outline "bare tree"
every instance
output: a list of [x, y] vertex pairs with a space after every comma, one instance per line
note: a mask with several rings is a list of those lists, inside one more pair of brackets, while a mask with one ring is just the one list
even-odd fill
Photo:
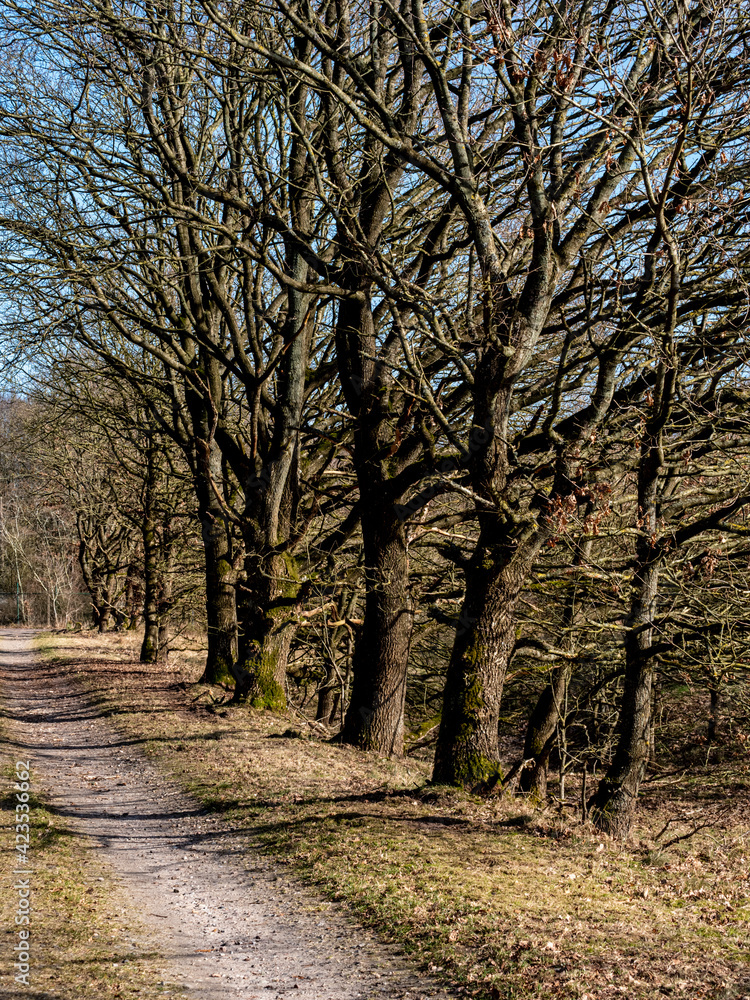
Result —
[[[8, 4], [5, 27], [26, 54], [6, 80], [15, 97], [5, 127], [8, 179], [4, 225], [17, 252], [12, 268], [17, 299], [24, 295], [37, 315], [54, 315], [55, 330], [88, 346], [135, 384], [141, 376], [125, 363], [117, 342], [129, 341], [161, 364], [160, 385], [171, 403], [159, 409], [165, 428], [183, 446], [192, 466], [206, 553], [209, 648], [207, 680], [232, 671], [239, 695], [261, 706], [282, 707], [295, 590], [301, 585], [292, 550], [298, 542], [298, 437], [320, 286], [306, 281], [308, 264], [297, 246], [283, 240], [288, 219], [303, 232], [313, 228], [308, 147], [316, 124], [289, 145], [280, 112], [305, 106], [304, 88], [268, 95], [232, 52], [232, 42], [217, 37], [199, 17], [167, 4], [142, 12], [95, 2], [69, 10], [54, 1], [31, 10]], [[43, 262], [44, 280], [25, 281], [31, 255]], [[32, 78], [32, 48], [50, 70], [44, 79]], [[65, 83], [60, 87], [53, 66], [64, 67]], [[119, 154], [112, 156], [111, 136], [117, 136]], [[235, 623], [235, 595], [239, 595], [239, 628]]]

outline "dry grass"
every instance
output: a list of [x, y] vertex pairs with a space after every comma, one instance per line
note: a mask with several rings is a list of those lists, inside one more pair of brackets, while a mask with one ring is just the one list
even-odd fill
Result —
[[[668, 997], [707, 1000], [750, 998], [750, 858], [747, 768], [735, 763], [732, 769], [706, 771], [702, 781], [665, 779], [648, 785], [642, 825], [629, 846], [610, 842], [570, 815], [533, 811], [528, 804], [504, 798], [484, 799], [429, 786], [427, 765], [417, 761], [396, 762], [324, 742], [302, 718], [259, 716], [244, 708], [216, 704], [223, 692], [193, 685], [201, 667], [196, 657], [180, 659], [168, 672], [135, 663], [133, 636], [46, 636], [45, 652], [75, 676], [119, 728], [139, 741], [159, 765], [266, 851], [272, 852], [328, 895], [345, 901], [365, 920], [474, 996], [497, 998], [605, 1000]], [[723, 794], [729, 780], [735, 789], [732, 809], [726, 809]]]

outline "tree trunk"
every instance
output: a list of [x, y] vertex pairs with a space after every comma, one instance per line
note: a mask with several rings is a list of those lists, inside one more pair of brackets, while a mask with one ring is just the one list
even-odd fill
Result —
[[710, 703], [707, 738], [709, 743], [713, 743], [717, 742], [721, 718], [721, 692], [718, 682], [712, 682], [709, 688], [710, 699]]
[[398, 430], [394, 416], [396, 407], [395, 386], [390, 366], [379, 359], [368, 277], [353, 263], [352, 284], [362, 289], [362, 297], [340, 303], [336, 335], [337, 358], [348, 409], [355, 419], [353, 458], [359, 487], [364, 563], [364, 622], [356, 640], [352, 664], [351, 695], [340, 737], [343, 742], [387, 755], [402, 756], [403, 750], [406, 678], [413, 625], [406, 526], [397, 506], [403, 495], [393, 484], [407, 461], [398, 456]]
[[[253, 457], [252, 462], [263, 462], [263, 468], [251, 467], [244, 449], [230, 447], [234, 434], [226, 435], [226, 456], [234, 458], [234, 470], [245, 492], [243, 538], [245, 545], [245, 578], [238, 595], [238, 665], [235, 699], [247, 699], [255, 708], [283, 711], [286, 707], [286, 668], [295, 631], [294, 609], [300, 593], [300, 580], [289, 537], [295, 532], [299, 494], [299, 435], [304, 404], [313, 325], [310, 321], [313, 296], [290, 283], [286, 288], [285, 318], [280, 332], [284, 344], [273, 379], [276, 388], [275, 411], [266, 429], [268, 433], [266, 448]], [[298, 80], [291, 81], [286, 97], [302, 132], [293, 131], [289, 153], [289, 204], [295, 233], [308, 233], [312, 216], [313, 173], [309, 168], [307, 143], [302, 137], [307, 110], [307, 84]], [[286, 247], [285, 271], [301, 283], [307, 282], [309, 267], [306, 256], [293, 240]], [[259, 382], [254, 380], [248, 387], [253, 397], [259, 390]]]
[[[315, 720], [332, 726], [335, 721], [336, 715], [340, 707], [346, 684], [345, 680], [337, 668], [339, 661], [337, 654], [340, 642], [344, 639], [347, 650], [343, 656], [345, 662], [344, 675], [348, 674], [350, 667], [350, 659], [353, 642], [352, 632], [343, 624], [334, 627], [328, 641], [329, 654], [327, 658], [325, 679], [318, 693], [318, 701]], [[353, 616], [359, 599], [358, 587], [354, 587], [350, 590], [346, 589], [342, 592], [339, 608], [336, 617], [344, 622]]]
[[286, 709], [286, 670], [291, 643], [295, 629], [293, 612], [300, 586], [293, 559], [288, 556], [264, 553], [256, 538], [246, 538], [245, 580], [239, 587], [237, 608], [238, 614], [238, 662], [236, 670], [237, 679], [234, 700], [247, 700], [254, 708], [282, 712]]
[[336, 688], [337, 678], [335, 673], [332, 668], [329, 668], [324, 684], [318, 692], [318, 699], [315, 720], [330, 726], [334, 721], [340, 698], [340, 693]]
[[547, 793], [547, 772], [549, 756], [551, 751], [565, 696], [565, 690], [571, 674], [571, 665], [567, 661], [553, 669], [550, 680], [541, 693], [529, 720], [526, 733], [523, 755], [525, 761], [533, 762], [522, 770], [519, 783], [519, 791], [536, 797], [540, 801], [545, 801]]
[[103, 634], [109, 631], [112, 625], [112, 609], [108, 595], [102, 587], [99, 591], [99, 604], [95, 608], [95, 622], [98, 629], [99, 633]]
[[145, 586], [144, 615], [145, 629], [140, 654], [140, 663], [155, 663], [158, 655], [158, 638], [159, 624], [158, 601], [159, 580], [158, 563], [158, 549], [155, 538], [153, 523], [149, 527], [144, 524], [144, 543], [145, 553], [144, 568]]
[[619, 736], [614, 758], [590, 805], [591, 816], [597, 827], [619, 837], [627, 837], [634, 817], [638, 792], [648, 760], [652, 700], [651, 696], [654, 668], [650, 651], [652, 639], [652, 624], [658, 585], [658, 565], [653, 564], [645, 567], [640, 575], [639, 585], [633, 599], [632, 625], [625, 639], [626, 667], [623, 700], [620, 715]]
[[203, 511], [201, 517], [205, 557], [207, 632], [207, 654], [205, 667], [200, 682], [211, 684], [222, 683], [234, 678], [235, 649], [237, 625], [236, 612], [235, 573], [231, 561], [231, 549], [224, 520], [218, 518], [210, 511]]
[[159, 608], [158, 603], [160, 582], [159, 565], [159, 541], [154, 518], [154, 491], [156, 470], [153, 444], [150, 441], [147, 454], [147, 465], [144, 495], [144, 512], [142, 526], [142, 535], [144, 550], [144, 580], [145, 584], [144, 611], [145, 629], [140, 654], [140, 663], [156, 663], [158, 654]]
[[100, 627], [101, 616], [100, 605], [100, 598], [97, 586], [90, 586], [89, 588], [91, 599], [91, 606], [92, 626], [101, 632], [107, 630]]
[[325, 679], [319, 690], [315, 720], [328, 725], [334, 721], [340, 698], [339, 680], [333, 660], [328, 660]]
[[132, 631], [138, 628], [141, 621], [145, 596], [141, 586], [139, 577], [136, 572], [136, 565], [132, 561], [128, 566], [125, 589], [125, 605], [127, 620], [127, 628]]
[[631, 603], [630, 627], [625, 638], [625, 676], [623, 698], [618, 724], [618, 740], [613, 760], [590, 803], [589, 811], [595, 826], [618, 837], [627, 837], [634, 818], [638, 793], [649, 756], [654, 665], [651, 652], [658, 587], [660, 561], [658, 551], [654, 548], [659, 516], [657, 489], [663, 464], [663, 453], [661, 447], [661, 425], [653, 431], [644, 435], [639, 470], [638, 493], [638, 522], [642, 530], [637, 540]]
[[[627, 838], [634, 818], [638, 792], [648, 762], [652, 713], [652, 690], [654, 670], [652, 651], [653, 625], [657, 601], [660, 563], [664, 549], [656, 545], [659, 522], [659, 489], [665, 464], [663, 446], [664, 427], [670, 414], [676, 379], [676, 363], [666, 350], [667, 359], [660, 362], [651, 418], [645, 424], [641, 445], [638, 473], [638, 494], [637, 523], [640, 530], [636, 543], [630, 623], [625, 639], [625, 677], [623, 698], [618, 725], [618, 741], [612, 762], [590, 803], [591, 818], [597, 827], [618, 837]], [[665, 346], [671, 350], [669, 338], [665, 338]], [[678, 272], [675, 265], [673, 280]]]
[[433, 775], [435, 783], [469, 786], [486, 780], [498, 772], [498, 730], [499, 708], [506, 671], [516, 642], [515, 608], [520, 589], [542, 544], [543, 533], [538, 531], [515, 547], [506, 540], [496, 542], [492, 537], [498, 530], [489, 517], [485, 521], [466, 576], [466, 591], [447, 674]]
[[159, 620], [158, 635], [158, 662], [164, 664], [168, 662], [170, 650], [170, 615], [174, 602], [174, 575], [176, 551], [175, 541], [169, 521], [163, 525], [163, 535], [164, 543], [162, 555], [162, 567], [159, 596], [158, 611]]
[[384, 506], [375, 496], [363, 497], [362, 525], [366, 587], [364, 621], [354, 652], [352, 692], [341, 736], [343, 742], [388, 755], [400, 756], [403, 752], [406, 679], [413, 623], [413, 616], [409, 584], [409, 563], [405, 526], [396, 514], [394, 504]]
[[[524, 761], [534, 761], [522, 770], [519, 783], [519, 791], [534, 795], [541, 801], [546, 800], [548, 759], [552, 748], [555, 732], [562, 714], [567, 687], [572, 671], [571, 661], [565, 661], [552, 670], [549, 681], [541, 693], [528, 723], [523, 754]], [[566, 651], [572, 653], [576, 647], [572, 634], [580, 606], [578, 598], [578, 581], [574, 579], [565, 602], [562, 624], [566, 634], [563, 641]], [[580, 567], [590, 557], [593, 539], [585, 539], [576, 545], [574, 565]], [[590, 500], [584, 507], [582, 520], [584, 524], [594, 505]]]
[[157, 661], [162, 664], [166, 664], [169, 660], [171, 636], [171, 631], [169, 623], [166, 617], [160, 618], [158, 633], [158, 650]]
[[215, 491], [224, 480], [221, 454], [207, 427], [208, 419], [204, 411], [204, 401], [193, 402], [193, 421], [201, 430], [201, 436], [196, 435], [196, 449], [194, 479], [205, 557], [207, 636], [207, 659], [200, 683], [215, 684], [235, 679], [236, 636], [237, 632], [236, 605], [236, 572], [233, 562], [233, 553], [228, 521]]
[[[253, 707], [281, 712], [286, 709], [286, 668], [296, 628], [294, 610], [298, 602], [301, 583], [290, 539], [296, 526], [299, 497], [299, 431], [304, 400], [312, 330], [309, 318], [311, 296], [291, 287], [287, 289], [287, 312], [282, 331], [285, 346], [275, 373], [276, 410], [262, 470], [251, 466], [244, 451], [232, 446], [232, 435], [219, 435], [246, 496], [243, 516], [244, 580], [240, 585], [237, 600], [238, 624], [238, 663], [234, 699], [248, 700]], [[297, 164], [290, 197], [295, 224], [304, 232], [310, 221], [310, 177], [296, 172], [305, 159], [304, 143], [295, 138], [293, 158]], [[304, 282], [309, 268], [302, 254], [290, 247], [287, 264], [291, 273]], [[294, 86], [290, 99], [304, 115], [304, 87]]]
[[91, 598], [92, 625], [101, 633], [106, 633], [109, 629], [111, 622], [111, 606], [107, 588], [105, 582], [90, 568], [84, 575], [84, 579]]
[[[476, 244], [486, 286], [483, 308], [485, 330], [490, 333], [477, 364], [474, 385], [473, 429], [483, 429], [476, 447], [470, 449], [468, 469], [478, 502], [479, 536], [466, 572], [466, 591], [448, 669], [433, 774], [434, 782], [463, 786], [482, 782], [498, 773], [498, 718], [505, 676], [516, 641], [515, 610], [519, 593], [545, 540], [550, 536], [548, 515], [540, 507], [550, 507], [551, 499], [525, 511], [515, 485], [509, 482], [510, 462], [508, 444], [512, 437], [510, 415], [515, 381], [533, 350], [551, 302], [554, 272], [546, 236], [537, 243], [540, 251], [523, 297], [523, 308], [510, 307], [507, 286], [490, 240], [491, 227], [477, 198], [477, 224], [488, 240]], [[559, 496], [573, 492], [565, 463], [559, 457], [553, 492]]]

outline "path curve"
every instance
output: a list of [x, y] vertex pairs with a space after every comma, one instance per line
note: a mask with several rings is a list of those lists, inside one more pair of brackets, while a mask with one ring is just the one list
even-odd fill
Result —
[[202, 1000], [274, 1000], [291, 996], [304, 1000], [427, 1000], [451, 1000], [452, 994], [415, 972], [408, 962], [355, 923], [342, 908], [317, 898], [245, 844], [165, 778], [133, 743], [117, 731], [56, 668], [44, 663], [33, 648], [33, 630], [0, 629], [0, 680], [7, 735], [32, 763], [32, 780], [70, 829], [84, 835], [117, 874], [139, 920], [148, 926], [164, 960], [164, 975]]

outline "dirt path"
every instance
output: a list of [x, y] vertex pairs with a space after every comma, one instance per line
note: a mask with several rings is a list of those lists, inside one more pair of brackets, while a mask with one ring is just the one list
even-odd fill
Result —
[[35, 790], [44, 790], [54, 808], [72, 830], [86, 835], [120, 878], [137, 917], [148, 926], [164, 961], [164, 975], [204, 1000], [249, 1000], [292, 996], [305, 1000], [354, 1000], [358, 998], [437, 998], [449, 1000], [451, 995], [419, 975], [402, 958], [378, 942], [337, 907], [316, 898], [284, 875], [163, 778], [145, 756], [53, 669], [45, 666], [34, 651], [32, 631], [0, 629], [0, 677], [8, 734], [31, 761]]

